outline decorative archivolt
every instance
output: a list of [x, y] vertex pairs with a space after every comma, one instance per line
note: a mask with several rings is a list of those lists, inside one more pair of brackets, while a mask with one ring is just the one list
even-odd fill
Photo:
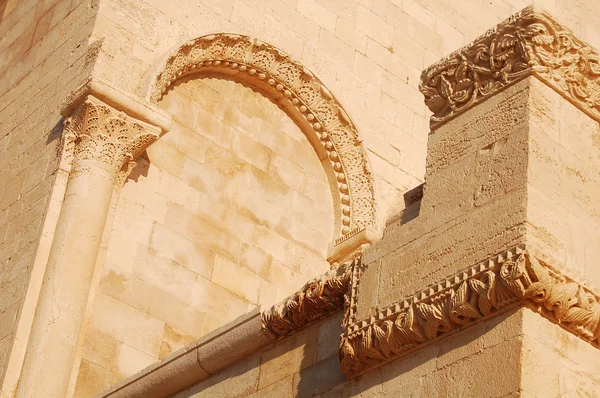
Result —
[[600, 55], [588, 45], [575, 37], [569, 30], [562, 26], [546, 13], [536, 11], [530, 6], [492, 29], [469, 45], [457, 51], [425, 70], [421, 75], [420, 91], [424, 94], [426, 104], [433, 113], [431, 120], [432, 124], [442, 122], [467, 109], [509, 85], [532, 74], [539, 78], [575, 105], [600, 122]]
[[349, 377], [354, 377], [384, 363], [398, 358], [470, 325], [499, 314], [508, 309], [518, 306], [526, 306], [567, 330], [596, 346], [600, 347], [600, 296], [580, 284], [561, 274], [529, 253], [524, 246], [519, 246], [483, 262], [401, 301], [378, 311], [374, 316], [350, 325], [341, 337], [339, 351], [341, 369]]
[[313, 145], [328, 157], [333, 172], [329, 176], [335, 183], [339, 197], [333, 199], [339, 211], [338, 215], [340, 227], [336, 244], [342, 243], [346, 237], [375, 224], [375, 208], [373, 179], [362, 141], [353, 123], [338, 101], [310, 71], [273, 46], [248, 36], [224, 33], [200, 37], [185, 44], [168, 58], [149, 95], [151, 102], [157, 103], [176, 80], [188, 75], [202, 73], [228, 76], [233, 79], [246, 82], [260, 89], [269, 96], [277, 99], [287, 113], [301, 125]]

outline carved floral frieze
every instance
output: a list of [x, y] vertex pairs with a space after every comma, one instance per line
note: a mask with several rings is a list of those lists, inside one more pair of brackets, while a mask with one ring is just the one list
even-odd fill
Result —
[[575, 37], [569, 30], [562, 26], [546, 13], [537, 11], [529, 7], [492, 29], [469, 45], [457, 51], [425, 70], [421, 75], [420, 90], [424, 94], [426, 104], [433, 113], [431, 120], [432, 125], [445, 121], [519, 80], [533, 74], [592, 117], [600, 121], [600, 55], [588, 45]]
[[486, 261], [377, 312], [375, 316], [350, 325], [348, 331], [341, 336], [339, 352], [341, 370], [349, 377], [353, 377], [384, 363], [400, 357], [448, 335], [511, 308], [521, 305], [527, 306], [576, 335], [596, 346], [600, 346], [600, 296], [558, 272], [529, 253], [524, 246], [519, 246]]
[[308, 282], [296, 293], [262, 313], [262, 328], [270, 333], [276, 339], [281, 338], [303, 329], [307, 326], [325, 318], [344, 309], [347, 298], [349, 282], [357, 260], [340, 265], [321, 277]]
[[[92, 96], [88, 96], [64, 123], [64, 150], [69, 159], [76, 162], [90, 160], [96, 161], [104, 165], [113, 172], [118, 180], [123, 180], [123, 175], [128, 174], [134, 164], [133, 160], [138, 156], [153, 142], [159, 138], [160, 129], [131, 118], [124, 113], [109, 106]], [[83, 171], [83, 167], [75, 168], [74, 172]]]
[[151, 102], [157, 103], [176, 80], [191, 74], [223, 75], [235, 80], [246, 82], [255, 87], [260, 87], [267, 95], [288, 105], [282, 108], [289, 113], [291, 108], [302, 119], [310, 134], [327, 155], [332, 169], [333, 186], [337, 185], [340, 229], [336, 244], [342, 243], [346, 237], [375, 224], [375, 205], [372, 173], [357, 129], [339, 102], [317, 77], [303, 66], [278, 49], [266, 43], [248, 36], [222, 33], [198, 38], [184, 45], [168, 59], [149, 95]]

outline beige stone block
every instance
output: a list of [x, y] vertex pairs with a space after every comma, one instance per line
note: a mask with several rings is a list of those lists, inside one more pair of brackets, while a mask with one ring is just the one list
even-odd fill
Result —
[[102, 292], [143, 312], [147, 310], [152, 292], [151, 287], [139, 279], [130, 275], [119, 274], [113, 271], [108, 271], [102, 278], [100, 281], [99, 288]]
[[121, 378], [125, 378], [134, 374], [155, 362], [158, 358], [156, 356], [152, 356], [140, 351], [125, 344], [121, 345], [117, 362], [119, 373], [118, 373]]
[[311, 328], [285, 339], [274, 347], [265, 349], [261, 358], [260, 374], [258, 388], [259, 390], [277, 382], [297, 372], [314, 364], [316, 360], [317, 346], [317, 329]]
[[282, 180], [285, 184], [300, 192], [302, 186], [305, 184], [306, 176], [303, 170], [293, 162], [274, 153], [270, 164], [269, 173]]
[[[268, 171], [272, 154], [268, 148], [257, 142], [256, 142], [254, 138], [250, 137], [243, 133], [236, 133], [233, 138], [232, 147], [233, 152], [242, 159], [259, 169], [264, 171]], [[255, 130], [260, 132], [260, 129]]]
[[171, 260], [189, 269], [197, 274], [206, 278], [210, 278], [213, 268], [215, 253], [209, 249], [205, 247], [199, 242], [194, 242], [179, 234], [166, 228], [162, 225], [156, 224], [152, 232], [149, 248], [154, 251], [157, 255]]
[[164, 322], [160, 321], [102, 293], [98, 293], [95, 300], [94, 309], [92, 316], [92, 324], [94, 328], [128, 345], [156, 358], [158, 357], [164, 326]]
[[[199, 109], [197, 112], [197, 116], [193, 124], [189, 127], [194, 131], [220, 146], [224, 148], [229, 148], [231, 144], [234, 131], [234, 127], [222, 121], [209, 112]], [[235, 107], [231, 112], [234, 112], [239, 108]]]
[[4, 339], [12, 333], [18, 314], [19, 308], [19, 303], [17, 302], [0, 313], [0, 339]]
[[180, 176], [182, 171], [185, 160], [185, 154], [179, 151], [173, 147], [159, 140], [153, 144], [146, 150], [150, 163], [174, 176]]
[[197, 107], [185, 96], [178, 93], [177, 91], [173, 90], [163, 97], [160, 103], [160, 107], [173, 115], [173, 120], [189, 128], [194, 128], [198, 117], [200, 117]]
[[269, 308], [273, 305], [277, 303], [278, 299], [278, 287], [275, 285], [264, 280], [261, 280], [258, 305], [262, 308]]
[[136, 260], [134, 267], [134, 275], [150, 285], [160, 288], [184, 302], [188, 301], [195, 286], [195, 279], [197, 274], [182, 266], [165, 258], [158, 256], [147, 248], [140, 248]]
[[[407, 78], [407, 69], [406, 62], [392, 52], [391, 44], [386, 47], [369, 38], [367, 46], [367, 58], [375, 63], [389, 73], [405, 82]], [[389, 87], [385, 90], [385, 79], [383, 79], [382, 88], [384, 88], [384, 93]], [[404, 94], [401, 94], [397, 97], [400, 97]], [[419, 106], [423, 105], [419, 102]]]
[[240, 265], [259, 276], [263, 279], [267, 279], [270, 271], [271, 257], [262, 250], [254, 246], [246, 244], [242, 244], [240, 256]]
[[377, 87], [381, 86], [383, 78], [383, 74], [379, 66], [374, 62], [368, 58], [363, 55], [366, 51], [366, 39], [365, 41], [365, 50], [361, 55], [360, 51], [355, 53], [353, 68], [353, 73], [357, 75], [358, 77], [367, 81]]
[[217, 255], [215, 259], [214, 269], [211, 280], [220, 286], [225, 288], [249, 302], [257, 305], [260, 285], [260, 279], [257, 275], [238, 265], [222, 257]]
[[186, 335], [186, 334], [175, 329], [168, 325], [165, 325], [165, 330], [159, 356], [159, 359], [162, 359], [167, 356], [181, 348], [182, 348], [190, 344], [196, 340], [195, 336]]
[[357, 30], [361, 31], [384, 47], [389, 47], [392, 45], [393, 37], [393, 27], [376, 15], [371, 12], [366, 8], [359, 5], [356, 16], [356, 26]]
[[230, 126], [234, 129], [251, 137], [258, 138], [258, 134], [260, 130], [261, 119], [257, 116], [249, 109], [244, 107], [240, 107], [240, 104], [230, 102], [222, 103], [224, 107], [223, 112], [223, 122]]
[[270, 203], [266, 202], [264, 196], [251, 191], [245, 187], [234, 183], [226, 183], [222, 192], [223, 198], [223, 202], [228, 206], [232, 208], [239, 214], [244, 217], [253, 221], [257, 226], [265, 226], [269, 228], [274, 228], [279, 225], [282, 215], [282, 210]]
[[195, 336], [200, 336], [204, 324], [205, 314], [200, 312], [189, 304], [181, 301], [159, 288], [154, 288], [147, 311], [148, 315], [165, 322], [167, 326], [174, 328], [185, 334]]
[[343, 64], [352, 64], [356, 50], [338, 38], [332, 33], [325, 30], [321, 30], [318, 45], [321, 50], [326, 53], [331, 54], [332, 58]]
[[[260, 126], [259, 142], [274, 152], [285, 158], [293, 157], [293, 150], [297, 144], [298, 140], [284, 133], [280, 128], [276, 127], [270, 123], [262, 122]], [[304, 139], [304, 134], [299, 138]]]
[[116, 365], [120, 350], [123, 344], [116, 339], [93, 328], [89, 328], [86, 333], [82, 358], [102, 368], [116, 372]]
[[208, 322], [212, 322], [213, 330], [217, 327], [221, 326], [246, 312], [251, 308], [248, 302], [235, 295], [228, 290], [212, 282], [198, 276], [189, 304], [201, 312], [212, 315], [205, 318], [204, 333], [208, 332], [207, 328]]
[[[182, 126], [179, 131], [180, 137], [178, 143], [174, 146], [186, 155], [191, 157], [201, 163], [204, 162], [208, 145], [208, 140], [196, 132]], [[165, 137], [172, 133], [172, 131], [170, 131]]]
[[27, 275], [22, 274], [16, 278], [5, 284], [0, 285], [0, 312], [4, 311], [14, 304], [19, 301], [20, 297], [22, 297], [26, 290], [28, 281]]
[[182, 181], [188, 184], [192, 187], [214, 198], [218, 197], [219, 190], [222, 183], [223, 175], [216, 170], [193, 159], [188, 157], [185, 160], [181, 177]]
[[73, 396], [79, 398], [84, 398], [93, 396], [107, 389], [118, 381], [119, 377], [118, 375], [108, 370], [83, 359], [79, 367], [76, 384]]
[[248, 396], [254, 398], [282, 397], [290, 397], [294, 395], [292, 387], [293, 375], [283, 379], [266, 387], [260, 389], [256, 392]]
[[207, 151], [205, 163], [215, 169], [228, 179], [234, 179], [238, 177], [238, 175], [247, 172], [252, 166], [237, 156], [220, 147], [217, 145], [210, 143]]
[[285, 255], [287, 241], [282, 237], [271, 230], [262, 226], [257, 226], [253, 242], [256, 246], [267, 253], [272, 256], [276, 259], [284, 261]]
[[188, 211], [178, 206], [174, 206], [169, 209], [166, 219], [165, 227], [170, 230], [186, 236], [191, 240], [214, 252], [229, 258], [234, 261], [238, 261], [241, 244], [239, 239], [220, 229], [211, 225]]
[[316, 22], [320, 26], [329, 32], [334, 33], [336, 24], [337, 16], [332, 12], [314, 0], [298, 0], [297, 7], [298, 12], [310, 20]]
[[339, 39], [347, 44], [353, 48], [358, 52], [362, 54], [366, 54], [367, 36], [363, 33], [359, 31], [355, 28], [355, 22], [349, 19], [338, 18], [337, 20], [335, 34]]

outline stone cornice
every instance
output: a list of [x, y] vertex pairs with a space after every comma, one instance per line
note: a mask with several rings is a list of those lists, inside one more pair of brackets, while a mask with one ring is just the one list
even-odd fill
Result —
[[297, 292], [262, 313], [262, 328], [269, 333], [275, 340], [284, 337], [299, 331], [316, 322], [344, 309], [344, 304], [349, 299], [347, 296], [350, 278], [357, 260], [346, 263], [320, 277], [308, 282]]
[[483, 262], [401, 301], [378, 311], [375, 316], [351, 325], [345, 334], [341, 336], [339, 351], [341, 369], [349, 377], [354, 377], [382, 364], [401, 357], [424, 346], [485, 319], [490, 318], [516, 306], [526, 306], [581, 338], [598, 347], [600, 334], [600, 296], [538, 259], [521, 245]]
[[475, 41], [428, 68], [421, 75], [420, 90], [425, 97], [426, 104], [433, 113], [431, 120], [432, 127], [453, 117], [508, 86], [530, 75], [536, 76], [590, 116], [600, 122], [600, 57], [597, 51], [577, 38], [567, 29], [557, 22], [547, 13], [528, 7], [487, 32]]

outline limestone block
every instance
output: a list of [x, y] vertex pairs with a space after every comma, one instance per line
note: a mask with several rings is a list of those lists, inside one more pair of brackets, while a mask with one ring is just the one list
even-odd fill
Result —
[[388, 47], [391, 46], [393, 39], [393, 27], [391, 26], [382, 19], [368, 10], [367, 8], [359, 5], [356, 17], [356, 28], [379, 43], [384, 47]]
[[238, 265], [218, 255], [215, 258], [214, 268], [211, 280], [217, 284], [229, 290], [252, 304], [256, 304], [258, 300], [260, 284], [260, 279], [257, 275]]
[[102, 277], [99, 286], [100, 291], [122, 302], [127, 303], [133, 307], [143, 312], [147, 311], [152, 291], [151, 287], [141, 280], [131, 275], [126, 275], [115, 273], [114, 271], [110, 271]]
[[92, 325], [98, 330], [143, 352], [156, 358], [158, 357], [164, 328], [164, 323], [141, 312], [136, 310], [125, 304], [102, 293], [98, 293], [96, 298], [92, 320]]
[[188, 303], [181, 302], [173, 296], [160, 289], [154, 288], [150, 300], [147, 313], [154, 318], [164, 320], [165, 322], [165, 333], [163, 336], [163, 344], [167, 334], [166, 330], [170, 327], [173, 331], [177, 330], [180, 335], [199, 336], [203, 329], [206, 314], [197, 310]]
[[96, 395], [98, 393], [108, 388], [118, 380], [118, 375], [107, 370], [82, 358], [78, 373], [77, 381], [75, 390], [73, 394], [74, 397], [82, 398]]
[[281, 380], [314, 364], [316, 359], [317, 351], [317, 330], [312, 328], [286, 339], [272, 348], [266, 350], [262, 353], [258, 388], [262, 389]]
[[178, 264], [159, 256], [145, 248], [139, 248], [134, 267], [134, 275], [149, 285], [160, 288], [177, 298], [183, 302], [189, 302], [195, 287], [195, 282], [197, 274]]
[[152, 232], [149, 248], [157, 255], [171, 260], [189, 269], [199, 275], [206, 278], [210, 278], [213, 268], [215, 253], [209, 249], [203, 246], [201, 242], [191, 241], [178, 233], [170, 230], [159, 224], [156, 224]]
[[[192, 335], [188, 335], [175, 329], [168, 325], [165, 325], [165, 331], [163, 336], [163, 340], [161, 346], [159, 357], [161, 360], [172, 353], [194, 342], [197, 339]], [[141, 367], [136, 370], [142, 369], [144, 367]]]
[[299, 0], [297, 5], [297, 9], [300, 14], [315, 22], [329, 32], [334, 33], [337, 19], [336, 15], [320, 4], [316, 1], [312, 0]]

